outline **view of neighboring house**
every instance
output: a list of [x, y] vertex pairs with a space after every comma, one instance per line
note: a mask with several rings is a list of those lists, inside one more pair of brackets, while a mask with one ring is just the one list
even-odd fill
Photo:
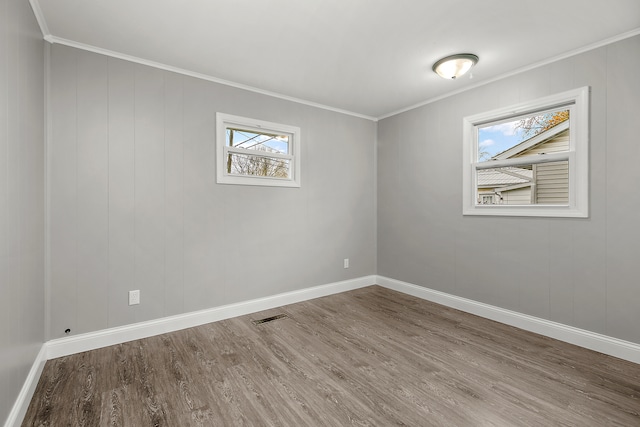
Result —
[[[567, 160], [547, 163], [536, 164], [528, 166], [507, 167], [479, 170], [477, 179], [478, 195], [478, 204], [506, 204], [511, 205], [534, 204], [569, 204], [569, 173]], [[496, 155], [489, 160], [503, 160], [538, 154], [563, 152], [569, 150], [569, 121], [567, 120], [518, 144]]]

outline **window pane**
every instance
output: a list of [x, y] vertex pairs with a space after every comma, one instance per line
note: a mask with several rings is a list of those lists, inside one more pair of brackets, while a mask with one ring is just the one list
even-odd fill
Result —
[[235, 175], [260, 176], [275, 178], [289, 179], [290, 175], [290, 160], [277, 158], [233, 153], [227, 154], [227, 173]]
[[226, 135], [226, 145], [239, 148], [262, 151], [271, 153], [290, 154], [289, 148], [290, 146], [290, 135], [279, 135], [232, 128], [227, 128]]
[[477, 175], [477, 190], [476, 205], [523, 205], [540, 204], [567, 205], [569, 201], [569, 166], [568, 161], [560, 161], [530, 165], [523, 165], [515, 167], [506, 167], [480, 170], [476, 171]]
[[507, 122], [478, 127], [478, 147], [477, 162], [515, 158], [533, 154], [569, 151], [569, 110], [560, 109], [527, 116]]

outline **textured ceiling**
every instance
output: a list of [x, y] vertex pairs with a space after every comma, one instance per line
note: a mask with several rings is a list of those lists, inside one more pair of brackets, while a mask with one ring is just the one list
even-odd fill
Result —
[[[640, 0], [587, 1], [583, 0], [445, 0], [59, 0], [31, 0], [48, 40], [101, 49], [154, 62], [269, 92], [371, 117], [382, 117], [403, 109], [626, 34], [640, 33]], [[443, 80], [431, 71], [432, 64], [443, 56], [467, 52], [477, 54], [481, 60], [473, 70], [473, 80], [465, 77], [455, 81]]]

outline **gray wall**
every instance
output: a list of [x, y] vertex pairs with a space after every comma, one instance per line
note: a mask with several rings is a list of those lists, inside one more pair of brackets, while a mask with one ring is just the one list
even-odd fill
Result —
[[[640, 343], [640, 282], [637, 269], [640, 251], [640, 190], [640, 146], [638, 138], [638, 119], [640, 115], [640, 80], [634, 71], [640, 68], [640, 37], [631, 38], [465, 92], [378, 122], [378, 274], [580, 328]], [[461, 213], [462, 199], [462, 117], [587, 85], [591, 86], [590, 195], [590, 219], [570, 219], [463, 217]]]
[[17, 397], [44, 339], [44, 137], [44, 43], [38, 26], [28, 2], [23, 0], [0, 0], [0, 424], [3, 424]]
[[[27, 1], [0, 0], [0, 170], [0, 419], [5, 419], [43, 340], [62, 336], [66, 327], [78, 334], [377, 273], [394, 278], [525, 313], [640, 343], [640, 288], [634, 268], [640, 252], [640, 192], [633, 189], [640, 180], [640, 147], [635, 126], [640, 113], [640, 82], [632, 72], [640, 66], [640, 37], [635, 37], [475, 89], [384, 120], [377, 125], [369, 121], [207, 82], [59, 45], [51, 46], [51, 136], [49, 164], [51, 253], [49, 319], [44, 319], [44, 202], [43, 43]], [[592, 86], [591, 157], [591, 217], [585, 220], [563, 219], [461, 217], [461, 117], [585, 85]], [[219, 111], [302, 127], [302, 189], [215, 185], [215, 112]], [[142, 305], [128, 307], [127, 290], [142, 289]], [[378, 133], [377, 195], [374, 141]], [[351, 269], [341, 268], [344, 257], [351, 258]], [[43, 331], [45, 322], [51, 327], [48, 338]]]
[[[81, 333], [223, 305], [372, 274], [376, 272], [375, 221], [375, 122], [253, 93], [55, 44], [51, 54], [51, 117], [52, 132], [50, 174], [51, 202], [51, 338], [63, 337], [65, 328]], [[300, 189], [222, 185], [215, 184], [215, 115], [216, 111], [302, 127], [302, 185]], [[127, 290], [141, 289], [141, 305], [127, 306]], [[343, 269], [343, 258], [350, 258], [351, 268]]]

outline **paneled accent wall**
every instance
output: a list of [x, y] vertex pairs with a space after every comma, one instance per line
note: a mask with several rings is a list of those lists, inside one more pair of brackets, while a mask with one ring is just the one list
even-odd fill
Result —
[[0, 0], [0, 424], [4, 424], [44, 340], [44, 134], [44, 43], [37, 23], [28, 2], [21, 0]]
[[[640, 113], [640, 81], [632, 71], [640, 67], [640, 35], [477, 88], [380, 121], [378, 133], [378, 274], [504, 308], [630, 341], [640, 344], [640, 287], [637, 268], [640, 251], [640, 192], [634, 189], [640, 181], [640, 148], [637, 124]], [[585, 219], [462, 217], [462, 117], [572, 89], [591, 86], [590, 165], [590, 217]]]
[[[60, 45], [51, 46], [51, 117], [52, 135], [50, 165], [51, 207], [51, 338], [62, 337], [67, 327], [75, 334], [209, 308], [376, 273], [375, 180], [375, 123], [370, 121], [208, 82]], [[302, 188], [285, 188], [221, 185], [215, 183], [215, 117], [216, 111], [296, 126], [302, 129]], [[127, 306], [127, 291], [141, 289], [141, 305]], [[343, 258], [350, 258], [350, 269], [343, 269]]]

